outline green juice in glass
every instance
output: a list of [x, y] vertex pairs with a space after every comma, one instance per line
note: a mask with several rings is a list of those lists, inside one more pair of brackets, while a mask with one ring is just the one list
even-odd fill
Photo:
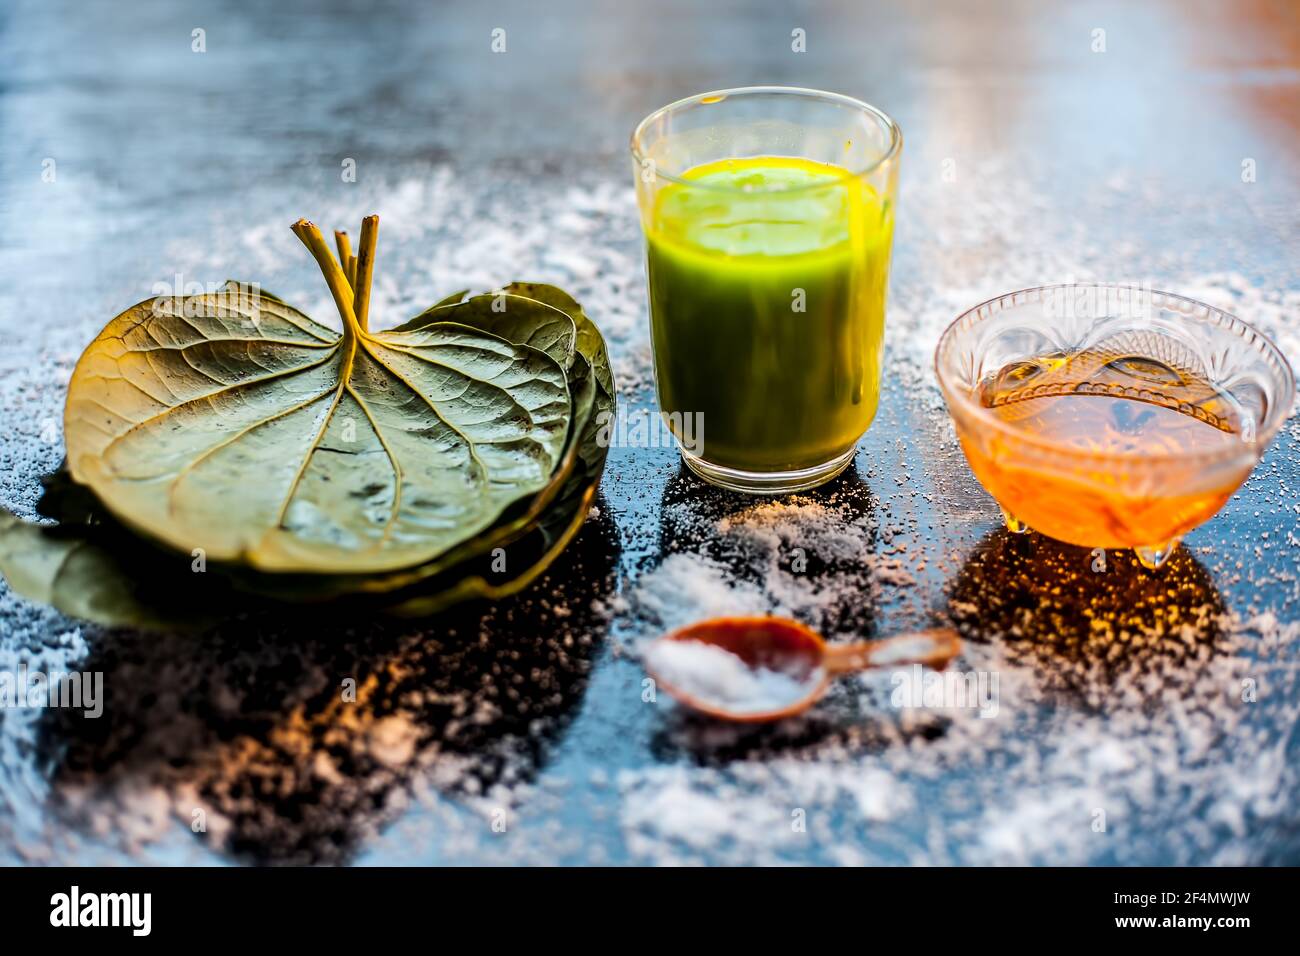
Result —
[[871, 186], [838, 166], [792, 157], [756, 157], [712, 162], [695, 167], [657, 193], [647, 229], [647, 263], [655, 370], [660, 406], [674, 432], [685, 415], [702, 425], [697, 456], [710, 466], [751, 474], [793, 473], [848, 458], [877, 411], [885, 304], [893, 212]]

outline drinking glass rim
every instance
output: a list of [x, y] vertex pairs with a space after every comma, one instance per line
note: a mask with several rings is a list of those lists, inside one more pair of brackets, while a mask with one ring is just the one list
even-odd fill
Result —
[[[882, 110], [864, 101], [842, 94], [809, 88], [782, 86], [750, 86], [699, 93], [679, 99], [655, 110], [640, 121], [633, 131], [629, 144], [632, 155], [639, 167], [648, 159], [640, 148], [643, 134], [650, 123], [671, 112], [692, 105], [713, 105], [704, 101], [716, 97], [718, 102], [734, 96], [757, 94], [791, 94], [834, 102], [866, 113], [884, 123], [890, 134], [889, 146], [880, 158], [859, 171], [847, 170], [845, 175], [837, 178], [835, 182], [866, 177], [897, 157], [902, 148], [902, 132], [897, 122]], [[755, 194], [738, 187], [706, 183], [663, 171], [655, 163], [655, 176], [670, 182], [695, 188], [745, 195]], [[790, 194], [827, 188], [831, 184], [821, 182], [764, 191], [774, 194]]]
[[945, 344], [960, 324], [984, 308], [1027, 294], [1083, 287], [1088, 288], [1144, 291], [1148, 296], [1159, 296], [1184, 302], [1224, 319], [1227, 327], [1244, 330], [1263, 343], [1265, 352], [1276, 361], [1283, 378], [1283, 392], [1264, 422], [1259, 423], [1253, 441], [1241, 443], [1259, 457], [1290, 415], [1296, 396], [1295, 375], [1286, 356], [1273, 340], [1251, 324], [1231, 313], [1187, 296], [1123, 283], [1085, 282], [1081, 283], [1059, 283], [1027, 288], [993, 297], [962, 312], [945, 328], [936, 345], [933, 362], [936, 378], [946, 402], [962, 407], [982, 423], [1015, 440], [1041, 449], [1079, 459], [1110, 462], [1123, 462], [1128, 466], [1175, 461], [1207, 461], [1231, 457], [1239, 452], [1234, 449], [1213, 449], [1197, 452], [1159, 451], [1138, 456], [1088, 450], [1013, 428], [963, 391], [952, 387], [941, 366], [940, 356]]

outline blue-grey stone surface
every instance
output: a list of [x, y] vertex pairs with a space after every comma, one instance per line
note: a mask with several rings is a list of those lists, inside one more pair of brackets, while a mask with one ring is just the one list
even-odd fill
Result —
[[[581, 536], [540, 584], [516, 600], [421, 622], [294, 614], [281, 621], [232, 619], [211, 635], [160, 635], [81, 624], [0, 589], [0, 668], [102, 671], [107, 700], [98, 720], [63, 710], [0, 709], [0, 862], [7, 863], [1291, 863], [1300, 863], [1300, 578], [1300, 431], [1292, 418], [1242, 491], [1156, 576], [1118, 554], [1097, 574], [1086, 551], [1008, 535], [957, 446], [928, 364], [938, 332], [963, 309], [1006, 291], [1067, 279], [1137, 280], [1213, 302], [1264, 328], [1300, 359], [1300, 21], [1293, 3], [749, 3], [228, 2], [9, 0], [0, 6], [0, 499], [31, 518], [42, 475], [59, 465], [64, 388], [80, 350], [115, 313], [170, 283], [249, 278], [330, 322], [329, 295], [287, 226], [301, 216], [356, 233], [362, 214], [382, 215], [374, 323], [397, 323], [453, 290], [519, 279], [554, 281], [573, 291], [607, 332], [626, 411], [653, 408], [638, 228], [626, 148], [630, 129], [651, 109], [691, 93], [759, 83], [827, 88], [873, 101], [899, 119], [906, 136], [881, 410], [850, 472], [824, 490], [766, 503], [705, 489], [661, 442], [612, 449], [599, 502]], [[635, 643], [678, 620], [749, 607], [790, 612], [840, 639], [954, 620], [968, 641], [959, 669], [998, 677], [996, 711], [896, 707], [887, 674], [843, 682], [806, 719], [742, 732], [698, 722], [644, 695]], [[345, 679], [357, 681], [357, 702], [339, 700]]]

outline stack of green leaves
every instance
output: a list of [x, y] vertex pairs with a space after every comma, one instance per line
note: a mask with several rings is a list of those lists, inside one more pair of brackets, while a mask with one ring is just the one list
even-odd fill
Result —
[[554, 286], [518, 282], [482, 296], [456, 293], [390, 331], [370, 332], [367, 319], [379, 219], [366, 218], [356, 256], [345, 233], [337, 233], [337, 260], [315, 225], [301, 220], [292, 228], [319, 263], [343, 322], [341, 335], [254, 285], [231, 281], [214, 293], [148, 299], [114, 318], [85, 350], [71, 377], [65, 413], [66, 466], [48, 479], [38, 511], [58, 524], [35, 524], [0, 514], [0, 571], [16, 591], [72, 615], [111, 625], [171, 627], [229, 616], [233, 604], [365, 600], [400, 614], [427, 615], [472, 598], [500, 598], [524, 589], [557, 557], [581, 526], [594, 498], [606, 457], [601, 426], [614, 411], [615, 389], [604, 340], [575, 300]]

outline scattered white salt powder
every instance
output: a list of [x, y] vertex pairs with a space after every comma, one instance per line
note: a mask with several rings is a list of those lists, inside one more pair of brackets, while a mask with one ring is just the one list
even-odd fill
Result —
[[784, 709], [805, 697], [819, 683], [823, 672], [817, 668], [801, 680], [788, 673], [760, 666], [752, 667], [738, 656], [723, 648], [698, 641], [657, 640], [649, 643], [643, 650], [643, 661], [647, 669], [668, 686], [714, 708], [738, 714], [755, 714]]
[[[1052, 609], [1026, 609], [1023, 623], [965, 648], [965, 666], [1000, 676], [1000, 716], [983, 720], [976, 709], [892, 709], [889, 674], [867, 674], [858, 681], [868, 717], [835, 705], [844, 725], [807, 743], [781, 742], [718, 766], [689, 758], [668, 766], [637, 749], [586, 798], [591, 816], [612, 811], [629, 854], [648, 862], [745, 864], [807, 861], [812, 847], [841, 863], [1242, 864], [1271, 859], [1259, 842], [1224, 844], [1220, 833], [1286, 833], [1300, 774], [1292, 752], [1300, 714], [1296, 578], [1264, 581], [1288, 595], [1275, 611], [1248, 606], [1191, 611], [1182, 628], [1116, 631], [1067, 652], [1014, 639], [1022, 626]], [[930, 364], [939, 334], [959, 313], [991, 297], [1049, 281], [1141, 281], [1227, 309], [1272, 336], [1295, 365], [1300, 365], [1300, 293], [1293, 270], [1272, 268], [1259, 277], [1204, 269], [1204, 252], [1192, 241], [1154, 248], [1096, 238], [1090, 223], [1037, 192], [1022, 166], [972, 159], [959, 203], [937, 177], [916, 177], [905, 186], [886, 326], [886, 386], [925, 414], [919, 425], [948, 427]], [[489, 190], [482, 177], [442, 169], [396, 183], [359, 184], [314, 213], [322, 225], [345, 226], [378, 209], [384, 217], [382, 257], [372, 310], [376, 329], [398, 323], [453, 290], [525, 278], [553, 282], [575, 294], [606, 335], [621, 390], [631, 396], [652, 382], [639, 230], [631, 189], [621, 178], [572, 190]], [[664, 506], [665, 520], [698, 522], [699, 537], [608, 603], [633, 631], [719, 614], [803, 611], [810, 619], [849, 600], [867, 603], [925, 568], [924, 548], [912, 558], [876, 550], [871, 517], [856, 517], [797, 496], [729, 515], [723, 527], [691, 503]], [[385, 840], [417, 860], [424, 844], [444, 859], [505, 864], [595, 858], [605, 841], [536, 826], [541, 798], [517, 775], [482, 794], [473, 771], [481, 759], [416, 749], [410, 760], [428, 768], [411, 783], [425, 810], [399, 820]], [[33, 862], [110, 860], [92, 835], [123, 831], [131, 843], [161, 841], [200, 804], [190, 781], [177, 782], [172, 820], [129, 787], [91, 794], [46, 778], [27, 758], [34, 745], [13, 719], [0, 737], [0, 792], [12, 808], [13, 854]], [[230, 275], [257, 278], [334, 326], [336, 311], [280, 212], [251, 223], [245, 211], [173, 249], [164, 273], [220, 282]], [[64, 380], [98, 319], [88, 315], [79, 323], [48, 323], [40, 330], [43, 364], [21, 349], [4, 358], [0, 405], [18, 430], [13, 462], [0, 476], [9, 504], [29, 513], [34, 478], [56, 464], [36, 425], [57, 416], [62, 395], [48, 380]], [[232, 798], [248, 767], [269, 781], [280, 763], [251, 742], [201, 781], [244, 817], [264, 810], [256, 794]], [[1116, 176], [1093, 196], [1103, 208], [1131, 214], [1170, 209], [1169, 196], [1133, 174]], [[378, 788], [409, 751], [401, 724], [389, 724], [358, 744], [374, 746], [376, 772], [353, 783], [359, 793]], [[1225, 530], [1195, 552], [1217, 583], [1235, 585], [1258, 572], [1242, 564]], [[861, 462], [883, 511], [909, 502], [900, 459]], [[618, 721], [632, 740], [642, 707], [593, 694], [584, 719]], [[517, 840], [483, 825], [484, 811], [529, 804], [535, 818]], [[789, 567], [796, 546], [824, 562], [863, 556], [812, 583]], [[365, 822], [364, 844], [383, 839], [346, 790], [330, 787], [338, 818]], [[1221, 208], [1178, 209], [1185, 236], [1220, 220]], [[983, 602], [956, 593], [946, 605], [953, 616], [980, 619]], [[198, 750], [188, 724], [165, 731], [175, 750]], [[56, 651], [63, 668], [89, 653], [80, 638]], [[637, 510], [619, 529], [630, 537], [656, 518]], [[212, 809], [207, 826], [217, 848], [230, 824]], [[965, 557], [929, 553], [946, 579]], [[1173, 640], [1202, 645], [1195, 659], [1166, 650]], [[1277, 507], [1299, 510], [1290, 487], [1280, 486]], [[1246, 703], [1241, 695], [1247, 679], [1269, 704]], [[922, 578], [908, 587], [926, 602], [938, 597]], [[748, 575], [742, 582], [719, 562], [733, 556]], [[52, 819], [35, 811], [56, 798], [65, 812]], [[314, 764], [316, 779], [330, 779], [336, 771], [324, 760]], [[3, 594], [0, 610], [13, 623], [12, 596]], [[709, 753], [709, 740], [672, 740]], [[888, 515], [879, 541], [897, 541]], [[951, 438], [933, 454], [960, 455]], [[735, 729], [708, 727], [708, 733], [730, 740]], [[922, 494], [931, 502], [948, 494], [942, 486]], [[1254, 261], [1253, 250], [1237, 248], [1237, 262]], [[807, 832], [791, 826], [796, 814], [806, 814]]]
[[[813, 846], [842, 863], [1259, 863], [1259, 848], [1223, 845], [1216, 830], [1263, 832], [1288, 822], [1298, 772], [1283, 743], [1300, 720], [1300, 668], [1296, 668], [1295, 580], [1281, 582], [1290, 598], [1274, 615], [1240, 607], [1214, 624], [1214, 609], [1182, 608], [1192, 619], [1178, 631], [1124, 629], [1067, 652], [1014, 639], [1051, 608], [1032, 609], [1004, 636], [965, 646], [965, 666], [999, 676], [1000, 716], [983, 720], [976, 709], [892, 708], [888, 673], [860, 678], [867, 716], [852, 713], [843, 728], [809, 743], [756, 750], [718, 767], [687, 760], [666, 767], [647, 755], [614, 774], [618, 820], [627, 852], [645, 862], [750, 864], [806, 861]], [[905, 187], [886, 326], [886, 383], [925, 414], [921, 426], [948, 427], [930, 363], [940, 333], [959, 313], [991, 297], [1044, 283], [1089, 280], [1145, 282], [1225, 308], [1273, 336], [1295, 365], [1300, 358], [1300, 289], [1266, 285], [1232, 272], [1207, 272], [1192, 242], [1153, 248], [1098, 237], [1087, 218], [1069, 214], [1011, 163], [973, 159], [958, 203], [936, 177], [914, 179]], [[685, 532], [663, 563], [637, 576], [611, 608], [634, 635], [720, 614], [781, 612], [814, 621], [836, 608], [906, 589], [928, 603], [940, 597], [920, 574], [929, 558], [933, 578], [950, 580], [966, 554], [894, 550], [899, 513], [923, 474], [900, 474], [900, 458], [861, 463], [879, 500], [865, 517], [799, 495], [722, 516], [702, 513], [698, 501], [664, 505], [662, 520]], [[649, 341], [636, 215], [626, 185], [618, 181], [578, 192], [487, 198], [448, 171], [377, 205], [360, 197], [334, 219], [354, 221], [373, 208], [403, 207], [403, 241], [385, 247], [419, 265], [385, 291], [382, 310], [401, 318], [433, 293], [517, 277], [550, 279], [575, 293], [606, 333], [620, 384], [630, 393], [651, 383]], [[548, 863], [558, 850], [550, 836], [507, 844], [447, 815], [439, 839], [463, 842], [474, 855], [535, 853]], [[1164, 211], [1170, 198], [1131, 174], [1115, 176], [1094, 196], [1104, 209]], [[1214, 578], [1230, 582], [1251, 572], [1214, 558], [1226, 544], [1198, 552]], [[954, 616], [980, 620], [984, 602], [954, 593], [947, 607]], [[792, 568], [795, 548], [834, 568], [813, 578]], [[1269, 693], [1270, 711], [1241, 701], [1247, 677]], [[1179, 209], [1185, 227], [1220, 218], [1220, 209]], [[1167, 650], [1172, 639], [1202, 645], [1195, 660]], [[467, 221], [484, 234], [483, 243], [457, 247]], [[274, 254], [288, 262], [302, 253], [281, 243], [277, 221]], [[678, 744], [709, 753], [710, 741], [692, 736]], [[806, 813], [807, 833], [791, 826], [795, 813]], [[734, 729], [708, 727], [706, 733], [729, 740]], [[1211, 651], [1206, 635], [1223, 628]], [[949, 436], [946, 455], [961, 455]]]
[[763, 614], [767, 604], [765, 596], [756, 588], [741, 582], [735, 582], [726, 570], [702, 555], [690, 553], [668, 555], [657, 569], [642, 578], [632, 596], [634, 606], [643, 619], [651, 620], [664, 629], [673, 629], [702, 618]]
[[[676, 765], [620, 770], [614, 780], [621, 796], [620, 819], [628, 849], [637, 860], [662, 865], [714, 863], [725, 865], [778, 865], [797, 860], [815, 834], [836, 862], [859, 866], [873, 859], [861, 840], [861, 832], [886, 832], [891, 823], [915, 808], [917, 802], [910, 786], [877, 767], [837, 759], [839, 754], [826, 753], [806, 759], [769, 756], [761, 760], [739, 761], [722, 768]], [[829, 840], [822, 808], [837, 806], [852, 815], [857, 832], [847, 840]], [[791, 823], [803, 817], [807, 830]]]
[[[772, 614], [800, 619], [821, 630], [843, 607], [870, 606], [883, 582], [896, 583], [899, 575], [881, 574], [883, 564], [897, 563], [874, 554], [877, 520], [872, 514], [854, 515], [835, 505], [805, 496], [791, 496], [781, 500], [756, 504], [721, 516], [700, 514], [696, 502], [688, 501], [667, 505], [665, 518], [683, 538], [685, 547], [697, 541], [696, 549], [670, 554], [658, 567], [640, 577], [628, 595], [629, 609], [644, 623], [672, 628], [706, 617], [742, 614]], [[808, 574], [809, 561], [820, 562], [822, 573]]]

